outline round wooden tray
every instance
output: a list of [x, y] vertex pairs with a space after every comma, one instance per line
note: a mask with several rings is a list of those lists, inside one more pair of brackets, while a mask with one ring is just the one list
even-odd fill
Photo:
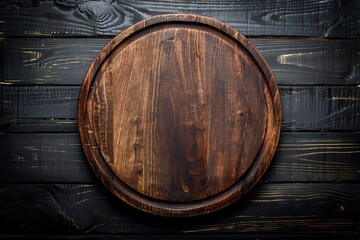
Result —
[[207, 213], [221, 208], [237, 200], [256, 184], [267, 168], [274, 154], [278, 141], [281, 122], [281, 107], [279, 94], [274, 76], [262, 56], [246, 38], [229, 26], [216, 20], [201, 16], [178, 14], [156, 16], [142, 21], [125, 30], [106, 45], [95, 58], [86, 75], [81, 89], [78, 108], [79, 129], [83, 148], [90, 164], [97, 175], [108, 189], [125, 202], [141, 210], [155, 214], [167, 216], [189, 216]]

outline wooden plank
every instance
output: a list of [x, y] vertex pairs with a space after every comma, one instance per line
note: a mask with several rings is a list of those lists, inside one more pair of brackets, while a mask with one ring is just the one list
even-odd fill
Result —
[[128, 206], [113, 196], [102, 186], [94, 185], [62, 184], [1, 184], [0, 189], [0, 215], [3, 220], [0, 229], [3, 234], [54, 234], [58, 233], [67, 234], [81, 233], [102, 234], [110, 233], [115, 234], [151, 234], [200, 233], [204, 234], [215, 233], [263, 233], [267, 232], [298, 233], [349, 233], [358, 234], [359, 229], [360, 205], [360, 184], [323, 184], [285, 183], [283, 184], [260, 184], [242, 199], [230, 206], [218, 212], [200, 217], [189, 218], [162, 218], [142, 213]]
[[[260, 38], [252, 38], [250, 39], [263, 55], [275, 74], [278, 84], [283, 85], [360, 85], [360, 40], [335, 40], [313, 39], [282, 39]], [[0, 77], [0, 84], [29, 85], [81, 85], [86, 72], [93, 59], [103, 46], [108, 42], [111, 38], [97, 38], [93, 39], [79, 38], [72, 39], [64, 38], [5, 38], [3, 48], [3, 56], [5, 60], [3, 66], [3, 73]]]
[[[283, 118], [282, 129], [288, 131], [308, 131], [329, 130], [333, 131], [342, 130], [360, 130], [360, 87], [345, 87], [341, 86], [337, 87], [316, 86], [306, 87], [290, 87], [282, 86], [280, 90], [283, 112]], [[0, 86], [0, 98], [2, 101], [0, 119], [0, 132], [18, 131], [33, 132], [42, 132], [50, 127], [45, 124], [51, 124], [61, 131], [73, 131], [76, 127], [75, 123], [79, 90], [78, 86]], [[39, 121], [37, 125], [35, 121]]]
[[[260, 181], [264, 182], [360, 182], [360, 132], [282, 132], [276, 154], [265, 175]], [[78, 133], [64, 133], [62, 134], [0, 134], [0, 182], [5, 183], [64, 183], [68, 182], [87, 183], [95, 183], [96, 179], [83, 153]]]
[[360, 40], [328, 40], [320, 39], [316, 40], [312, 39], [266, 39], [256, 38], [251, 40], [263, 55], [265, 59], [274, 73], [278, 84], [283, 85], [360, 85]]
[[[106, 234], [66, 235], [41, 235], [41, 239], [51, 239], [55, 240], [59, 239], [64, 240], [70, 239], [79, 240], [87, 239], [94, 240], [92, 239], [111, 240], [136, 240], [140, 239], [145, 240], [159, 239], [174, 240], [184, 239], [189, 240], [193, 240], [198, 239], [203, 240], [212, 239], [219, 240], [217, 239], [236, 240], [274, 240], [281, 239], [292, 240], [315, 239], [325, 239], [329, 240], [348, 239], [357, 239], [360, 235], [356, 233], [351, 233], [343, 232], [341, 233], [334, 233], [330, 234], [326, 233], [297, 234], [289, 233], [256, 233], [241, 233], [209, 234], [197, 234], [199, 233], [192, 234], [188, 233], [182, 234]], [[31, 239], [38, 239], [40, 236], [26, 235], [0, 235], [1, 240], [12, 239], [20, 240]]]
[[356, 130], [360, 125], [359, 123], [360, 119], [360, 87], [320, 87], [283, 87], [280, 91], [283, 114], [283, 129], [289, 131], [312, 130]]
[[1, 158], [0, 167], [0, 182], [60, 182], [64, 183], [69, 182], [95, 182], [96, 178], [91, 169], [83, 153], [78, 133], [70, 133], [65, 134], [0, 134], [0, 160]]
[[11, 121], [14, 119], [44, 119], [48, 118], [53, 119], [75, 119], [77, 111], [77, 103], [79, 92], [79, 87], [40, 87], [36, 86], [26, 87], [12, 87], [0, 86], [1, 91], [0, 96], [2, 100], [2, 108], [1, 121]]
[[28, 132], [36, 133], [37, 132], [42, 133], [40, 132], [53, 133], [65, 132], [69, 133], [74, 132], [78, 132], [78, 127], [76, 119], [59, 118], [32, 118], [28, 119], [27, 117], [23, 119], [11, 119], [0, 122], [0, 131], [13, 132], [21, 133]]
[[4, 60], [3, 73], [1, 84], [47, 85], [81, 85], [86, 72], [91, 63], [96, 55], [100, 50], [110, 39], [108, 38], [87, 39], [83, 38], [32, 38], [28, 39], [16, 38], [6, 38], [4, 41]]
[[281, 132], [280, 141], [272, 163], [269, 169], [264, 176], [263, 181], [274, 182], [360, 182], [360, 132], [296, 132]]
[[6, 36], [82, 36], [115, 35], [136, 22], [153, 15], [169, 13], [192, 13], [211, 17], [225, 22], [247, 35], [307, 36], [336, 37], [359, 37], [360, 33], [360, 3], [356, 1], [339, 2], [335, 0], [318, 1], [306, 0], [301, 2], [294, 0], [290, 1], [262, 2], [247, 0], [238, 1], [234, 0], [217, 1], [213, 0], [199, 1], [145, 1], [141, 0], [131, 1], [79, 1], [57, 0], [33, 1], [29, 0], [19, 1], [6, 0], [0, 3], [0, 17], [1, 23], [0, 27]]

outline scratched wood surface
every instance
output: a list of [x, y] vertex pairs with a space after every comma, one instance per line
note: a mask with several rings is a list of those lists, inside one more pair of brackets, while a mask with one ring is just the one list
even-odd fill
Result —
[[[96, 1], [32, 0], [16, 1], [0, 1], [0, 119], [0, 216], [6, 224], [0, 227], [0, 239], [27, 239], [40, 236], [45, 239], [81, 239], [85, 238], [106, 239], [151, 239], [155, 237], [166, 239], [220, 239], [225, 237], [236, 239], [312, 239], [358, 239], [360, 230], [359, 191], [359, 125], [359, 48], [360, 44], [359, 1], [352, 0], [298, 1], [268, 1], [264, 2], [248, 1]], [[224, 21], [246, 35], [259, 49], [273, 70], [278, 81], [284, 110], [284, 119], [279, 147], [269, 170], [255, 189], [245, 199], [213, 215], [188, 221], [162, 219], [142, 214], [119, 201], [103, 188], [88, 166], [81, 149], [77, 130], [76, 103], [80, 85], [87, 68], [95, 55], [110, 39], [121, 31], [140, 20], [159, 13], [196, 13]]]
[[[293, 233], [289, 234], [274, 233], [270, 234], [242, 233], [241, 234], [237, 233], [216, 234], [212, 233], [207, 234], [191, 233], [180, 233], [176, 234], [148, 234], [141, 236], [141, 239], [147, 240], [150, 239], [172, 239], [177, 240], [187, 238], [185, 239], [195, 240], [199, 239], [203, 240], [212, 239], [220, 239], [224, 238], [232, 240], [258, 240], [259, 238], [263, 240], [275, 240], [280, 239], [293, 240], [312, 239], [324, 239], [337, 240], [343, 238], [352, 239], [353, 234], [349, 233], [343, 234], [335, 233], [325, 234], [327, 233], [318, 234], [314, 233], [300, 234]], [[90, 235], [89, 234], [85, 235], [42, 235], [40, 239], [59, 239], [63, 240], [72, 239], [92, 239], [110, 240], [119, 239], [138, 240], [140, 236], [132, 234], [94, 234]], [[1, 239], [13, 239], [20, 240], [29, 239], [28, 235], [6, 235]]]
[[0, 227], [0, 231], [5, 234], [54, 234], [58, 233], [79, 234], [124, 233], [136, 234], [197, 233], [257, 233], [260, 228], [262, 232], [292, 232], [296, 233], [307, 232], [335, 233], [339, 232], [356, 234], [358, 230], [358, 223], [354, 218], [359, 212], [360, 188], [359, 184], [321, 183], [292, 183], [264, 184], [256, 185], [254, 190], [239, 201], [219, 212], [189, 219], [185, 218], [168, 218], [158, 217], [141, 212], [121, 202], [99, 184], [2, 184], [0, 188], [0, 204], [2, 208], [1, 215], [3, 222]]
[[[264, 182], [360, 182], [360, 132], [282, 132], [280, 141], [275, 156], [269, 169], [260, 181]], [[78, 133], [37, 133], [33, 134], [15, 133], [0, 134], [0, 177], [0, 181], [4, 183], [65, 183], [69, 182], [76, 183], [96, 183], [96, 178], [93, 174], [82, 151]]]
[[355, 0], [341, 1], [333, 0], [317, 1], [309, 0], [299, 1], [293, 0], [289, 1], [261, 2], [246, 0], [229, 0], [221, 1], [211, 0], [190, 2], [186, 1], [146, 1], [142, 0], [130, 1], [119, 1], [100, 0], [96, 1], [48, 0], [43, 1], [35, 0], [15, 1], [8, 0], [0, 2], [1, 28], [6, 36], [80, 36], [117, 35], [120, 31], [141, 20], [154, 15], [170, 13], [189, 13], [198, 14], [214, 18], [227, 23], [247, 35], [298, 36], [335, 37], [359, 37], [360, 33], [359, 21], [360, 17], [360, 3]]
[[[347, 40], [303, 38], [287, 39], [265, 38], [248, 38], [256, 46], [269, 64], [276, 77], [277, 83], [281, 85], [360, 85], [360, 40], [356, 39]], [[3, 58], [8, 60], [3, 63], [0, 78], [0, 84], [25, 85], [81, 85], [84, 76], [90, 64], [99, 50], [112, 39], [108, 38], [76, 38], [72, 39], [66, 38], [4, 38]]]
[[[0, 97], [2, 100], [2, 114], [0, 117], [0, 131], [5, 132], [72, 132], [77, 131], [76, 121], [77, 105], [80, 87], [76, 86], [0, 86]], [[360, 130], [360, 88], [356, 86], [311, 86], [307, 87], [303, 86], [279, 86], [280, 96], [282, 102], [283, 114], [282, 129], [286, 131], [317, 131], [321, 130], [340, 131], [355, 131]]]

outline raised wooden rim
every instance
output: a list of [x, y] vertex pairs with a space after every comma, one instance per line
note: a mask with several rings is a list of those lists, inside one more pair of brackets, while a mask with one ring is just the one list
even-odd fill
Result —
[[[282, 115], [280, 97], [275, 78], [267, 63], [256, 48], [241, 34], [231, 27], [219, 21], [206, 17], [187, 14], [168, 14], [166, 15], [160, 15], [143, 20], [125, 30], [109, 42], [99, 53], [95, 58], [86, 74], [80, 93], [78, 105], [78, 123], [81, 141], [84, 151], [89, 162], [94, 171], [104, 184], [111, 192], [130, 205], [146, 212], [164, 216], [193, 216], [211, 212], [224, 207], [237, 200], [255, 185], [267, 169], [275, 152], [278, 143], [280, 132]], [[109, 54], [120, 44], [126, 39], [133, 34], [154, 25], [164, 23], [169, 23], [171, 22], [201, 24], [215, 29], [227, 35], [242, 45], [249, 53], [258, 65], [260, 70], [267, 81], [267, 89], [272, 97], [271, 99], [266, 99], [268, 109], [269, 117], [267, 124], [267, 128], [263, 142], [256, 158], [248, 171], [233, 185], [228, 189], [219, 194], [200, 200], [185, 203], [161, 201], [141, 194], [132, 189], [124, 183], [115, 175], [107, 164], [102, 158], [99, 150], [96, 146], [96, 142], [87, 122], [87, 106], [88, 94], [92, 85], [93, 80], [102, 64]], [[272, 128], [272, 132], [267, 130]]]

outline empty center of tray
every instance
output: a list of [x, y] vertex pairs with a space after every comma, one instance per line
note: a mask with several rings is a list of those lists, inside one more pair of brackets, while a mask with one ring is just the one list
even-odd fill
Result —
[[90, 96], [88, 117], [95, 131], [95, 138], [103, 157], [113, 171], [122, 181], [133, 189], [147, 196], [157, 199], [175, 202], [183, 202], [202, 199], [224, 191], [236, 182], [249, 168], [256, 157], [265, 135], [267, 122], [266, 89], [265, 82], [259, 68], [247, 52], [235, 41], [224, 34], [215, 33], [212, 28], [185, 27], [177, 26], [164, 28], [155, 28], [129, 41], [126, 46], [113, 51], [103, 64], [98, 74]]

